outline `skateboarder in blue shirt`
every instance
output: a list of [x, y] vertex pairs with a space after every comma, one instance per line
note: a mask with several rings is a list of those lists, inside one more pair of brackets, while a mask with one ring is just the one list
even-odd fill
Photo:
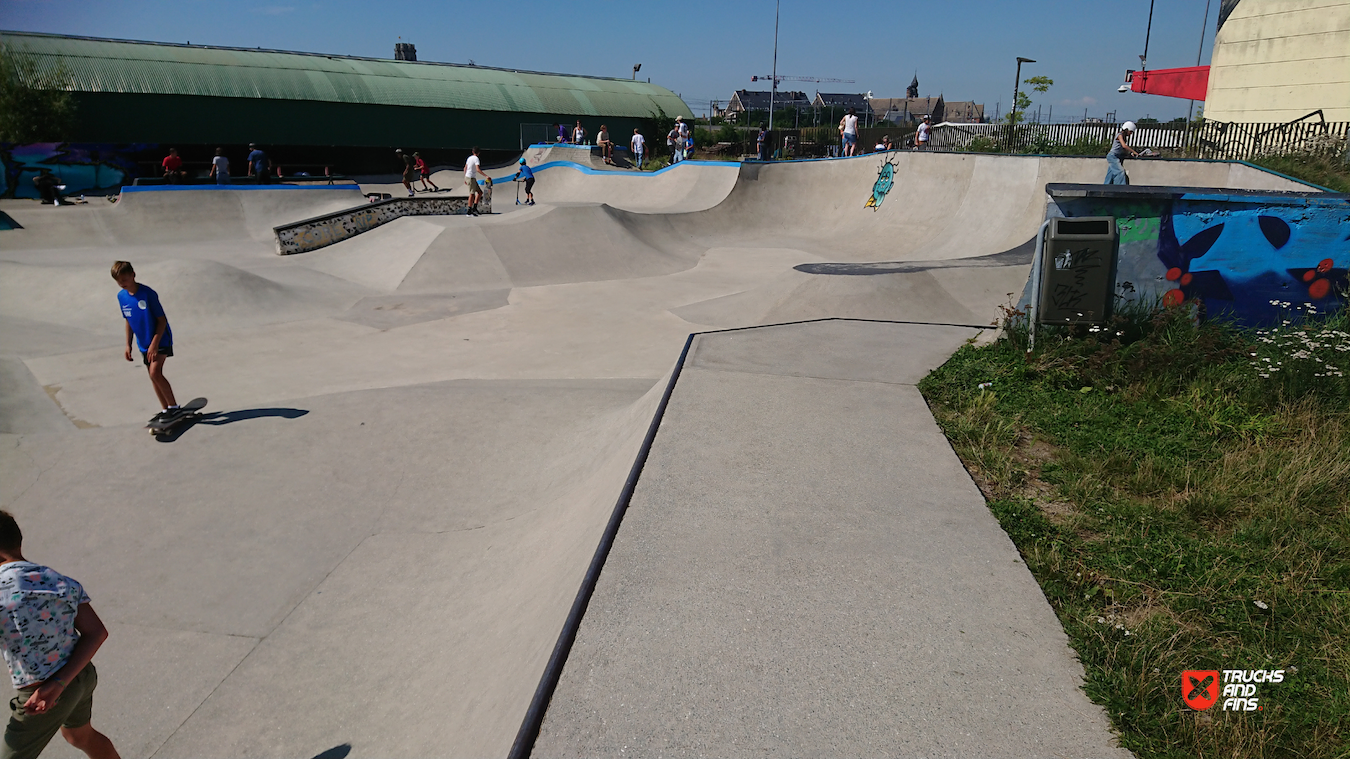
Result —
[[117, 261], [112, 266], [111, 275], [122, 289], [118, 294], [119, 305], [126, 322], [126, 338], [125, 359], [129, 362], [134, 361], [132, 350], [133, 337], [140, 350], [152, 384], [163, 410], [150, 421], [162, 421], [173, 417], [179, 411], [170, 382], [162, 375], [165, 358], [173, 355], [173, 337], [166, 315], [156, 292], [147, 286], [136, 282], [134, 269], [128, 261]]

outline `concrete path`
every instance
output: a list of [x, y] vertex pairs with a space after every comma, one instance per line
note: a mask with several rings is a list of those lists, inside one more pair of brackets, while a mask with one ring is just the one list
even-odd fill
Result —
[[906, 756], [1129, 757], [1114, 745], [1104, 716], [1080, 691], [1082, 671], [1041, 591], [934, 422], [914, 384], [977, 330], [952, 327], [827, 321], [697, 336], [535, 744], [535, 756]]

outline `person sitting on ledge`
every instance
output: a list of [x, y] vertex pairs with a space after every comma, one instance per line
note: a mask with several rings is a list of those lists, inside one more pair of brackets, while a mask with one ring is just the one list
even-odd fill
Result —
[[32, 179], [37, 188], [42, 204], [61, 205], [58, 188], [60, 183], [58, 178], [48, 169], [42, 167], [39, 174]]

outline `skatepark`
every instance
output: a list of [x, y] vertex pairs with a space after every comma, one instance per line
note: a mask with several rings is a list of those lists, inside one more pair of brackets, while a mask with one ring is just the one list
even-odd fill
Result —
[[[786, 163], [683, 163], [652, 174], [602, 170], [580, 150], [533, 146], [523, 156], [538, 168], [537, 207], [515, 207], [510, 182], [498, 181], [491, 215], [405, 217], [318, 251], [278, 257], [272, 227], [365, 203], [378, 184], [137, 192], [66, 208], [0, 201], [19, 228], [0, 231], [0, 504], [24, 525], [27, 556], [82, 580], [112, 635], [95, 660], [101, 679], [94, 721], [127, 756], [505, 756], [516, 742], [581, 587], [591, 582], [589, 601], [542, 713], [533, 755], [716, 754], [1118, 756], [1105, 714], [1077, 687], [1082, 672], [1050, 607], [934, 422], [914, 384], [967, 340], [992, 340], [1000, 309], [1025, 289], [1048, 182], [1100, 183], [1101, 158], [902, 153]], [[176, 335], [166, 372], [180, 400], [210, 398], [203, 420], [160, 442], [141, 429], [156, 407], [141, 364], [122, 360], [123, 330], [108, 266], [123, 258], [160, 294]], [[1134, 185], [1307, 191], [1310, 187], [1238, 162], [1158, 161], [1131, 164]], [[894, 188], [866, 208], [884, 162], [894, 170]], [[596, 572], [591, 562], [607, 533], [613, 546]], [[435, 180], [464, 193], [453, 170]], [[57, 740], [48, 756], [79, 755]]]

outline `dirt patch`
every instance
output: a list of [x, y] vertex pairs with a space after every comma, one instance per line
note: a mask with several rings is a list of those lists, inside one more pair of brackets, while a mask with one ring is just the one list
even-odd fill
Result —
[[57, 394], [62, 389], [60, 385], [47, 385], [44, 389], [53, 402], [58, 406], [62, 412], [77, 428], [82, 429], [96, 428], [98, 425], [76, 418], [67, 411], [57, 398]]

